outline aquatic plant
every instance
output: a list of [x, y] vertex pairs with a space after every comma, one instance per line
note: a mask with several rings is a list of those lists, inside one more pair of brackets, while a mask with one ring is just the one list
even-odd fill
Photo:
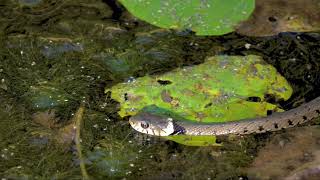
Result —
[[[146, 108], [155, 105], [158, 109], [153, 108], [152, 112], [158, 112], [162, 109], [173, 112], [172, 117], [176, 114], [185, 119], [194, 121], [209, 122], [221, 122], [241, 119], [252, 118], [258, 116], [266, 116], [268, 111], [281, 111], [276, 105], [263, 101], [266, 94], [272, 95], [278, 99], [288, 99], [292, 93], [292, 89], [286, 80], [278, 73], [274, 67], [265, 63], [259, 56], [250, 55], [245, 57], [237, 56], [214, 56], [209, 58], [202, 64], [196, 66], [180, 68], [162, 75], [141, 77], [130, 82], [118, 84], [105, 90], [112, 92], [112, 98], [121, 103], [120, 116], [133, 115], [142, 110], [151, 110]], [[182, 142], [179, 138], [171, 137], [170, 139]], [[195, 137], [191, 144], [195, 146], [194, 141], [200, 140]], [[210, 143], [205, 143], [205, 145], [212, 144], [214, 139], [210, 139]]]
[[176, 0], [120, 0], [121, 3], [135, 16], [153, 25], [164, 28], [181, 29], [179, 30], [189, 29], [193, 31], [198, 35], [220, 35], [228, 33], [234, 30], [234, 28], [239, 22], [247, 19], [253, 11], [255, 6], [255, 0], [190, 0], [186, 1]]

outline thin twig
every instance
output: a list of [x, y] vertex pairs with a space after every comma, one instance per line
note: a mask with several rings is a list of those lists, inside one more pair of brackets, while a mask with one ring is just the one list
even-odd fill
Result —
[[75, 115], [74, 119], [76, 131], [75, 142], [78, 155], [78, 156], [80, 163], [80, 167], [83, 178], [83, 179], [88, 180], [90, 179], [86, 169], [84, 160], [82, 155], [81, 140], [81, 133], [80, 135], [81, 130], [82, 118], [83, 120], [84, 107], [85, 106], [81, 105]]

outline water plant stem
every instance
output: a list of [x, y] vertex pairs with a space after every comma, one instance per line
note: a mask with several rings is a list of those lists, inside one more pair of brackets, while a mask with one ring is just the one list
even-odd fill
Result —
[[80, 163], [80, 167], [83, 178], [83, 179], [87, 180], [90, 179], [86, 169], [84, 160], [82, 155], [81, 140], [81, 126], [83, 117], [84, 109], [84, 105], [81, 105], [77, 111], [74, 117], [75, 126], [76, 130], [75, 142], [78, 155], [78, 156]]

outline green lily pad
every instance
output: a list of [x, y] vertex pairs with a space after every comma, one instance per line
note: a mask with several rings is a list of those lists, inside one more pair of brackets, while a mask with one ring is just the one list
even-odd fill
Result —
[[120, 0], [121, 3], [135, 16], [147, 22], [159, 27], [163, 28], [186, 29], [190, 29], [196, 32], [197, 35], [220, 35], [228, 33], [234, 30], [234, 27], [241, 22], [249, 18], [255, 7], [255, 0], [190, 0], [186, 1], [176, 0]]
[[[121, 106], [119, 112], [120, 116], [134, 115], [145, 107], [153, 105], [177, 114], [187, 120], [202, 122], [223, 122], [242, 119], [253, 118], [259, 116], [266, 116], [268, 110], [277, 111], [283, 111], [275, 105], [264, 101], [265, 94], [270, 94], [279, 99], [287, 100], [292, 95], [292, 89], [286, 80], [277, 72], [275, 68], [263, 61], [261, 57], [253, 55], [248, 56], [216, 56], [208, 58], [204, 63], [196, 66], [178, 68], [170, 72], [160, 75], [142, 77], [130, 82], [118, 84], [105, 91], [112, 91], [112, 98], [120, 102]], [[261, 100], [257, 102], [251, 101], [249, 97], [254, 97]], [[180, 141], [182, 139], [176, 136], [169, 139]]]

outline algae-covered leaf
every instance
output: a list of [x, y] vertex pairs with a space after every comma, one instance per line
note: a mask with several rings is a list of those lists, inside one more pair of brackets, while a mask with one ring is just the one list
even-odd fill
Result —
[[183, 0], [185, 1], [177, 0], [120, 0], [121, 3], [135, 16], [147, 22], [159, 27], [164, 28], [186, 29], [190, 29], [196, 32], [197, 35], [220, 35], [228, 33], [234, 30], [234, 28], [239, 22], [247, 19], [255, 8], [255, 0]]
[[[201, 122], [222, 122], [256, 117], [259, 116], [266, 116], [268, 110], [277, 111], [282, 111], [275, 105], [264, 101], [265, 94], [272, 95], [277, 99], [282, 99], [286, 100], [292, 95], [292, 89], [286, 80], [278, 73], [274, 67], [265, 63], [260, 56], [250, 55], [248, 56], [216, 56], [208, 58], [203, 64], [189, 67], [179, 68], [165, 74], [154, 76], [147, 76], [139, 78], [132, 82], [118, 84], [107, 90], [112, 92], [112, 98], [120, 102], [121, 108], [119, 112], [120, 116], [134, 115], [145, 107], [153, 105], [177, 114], [185, 119]], [[256, 102], [252, 101], [251, 98], [259, 100]]]

